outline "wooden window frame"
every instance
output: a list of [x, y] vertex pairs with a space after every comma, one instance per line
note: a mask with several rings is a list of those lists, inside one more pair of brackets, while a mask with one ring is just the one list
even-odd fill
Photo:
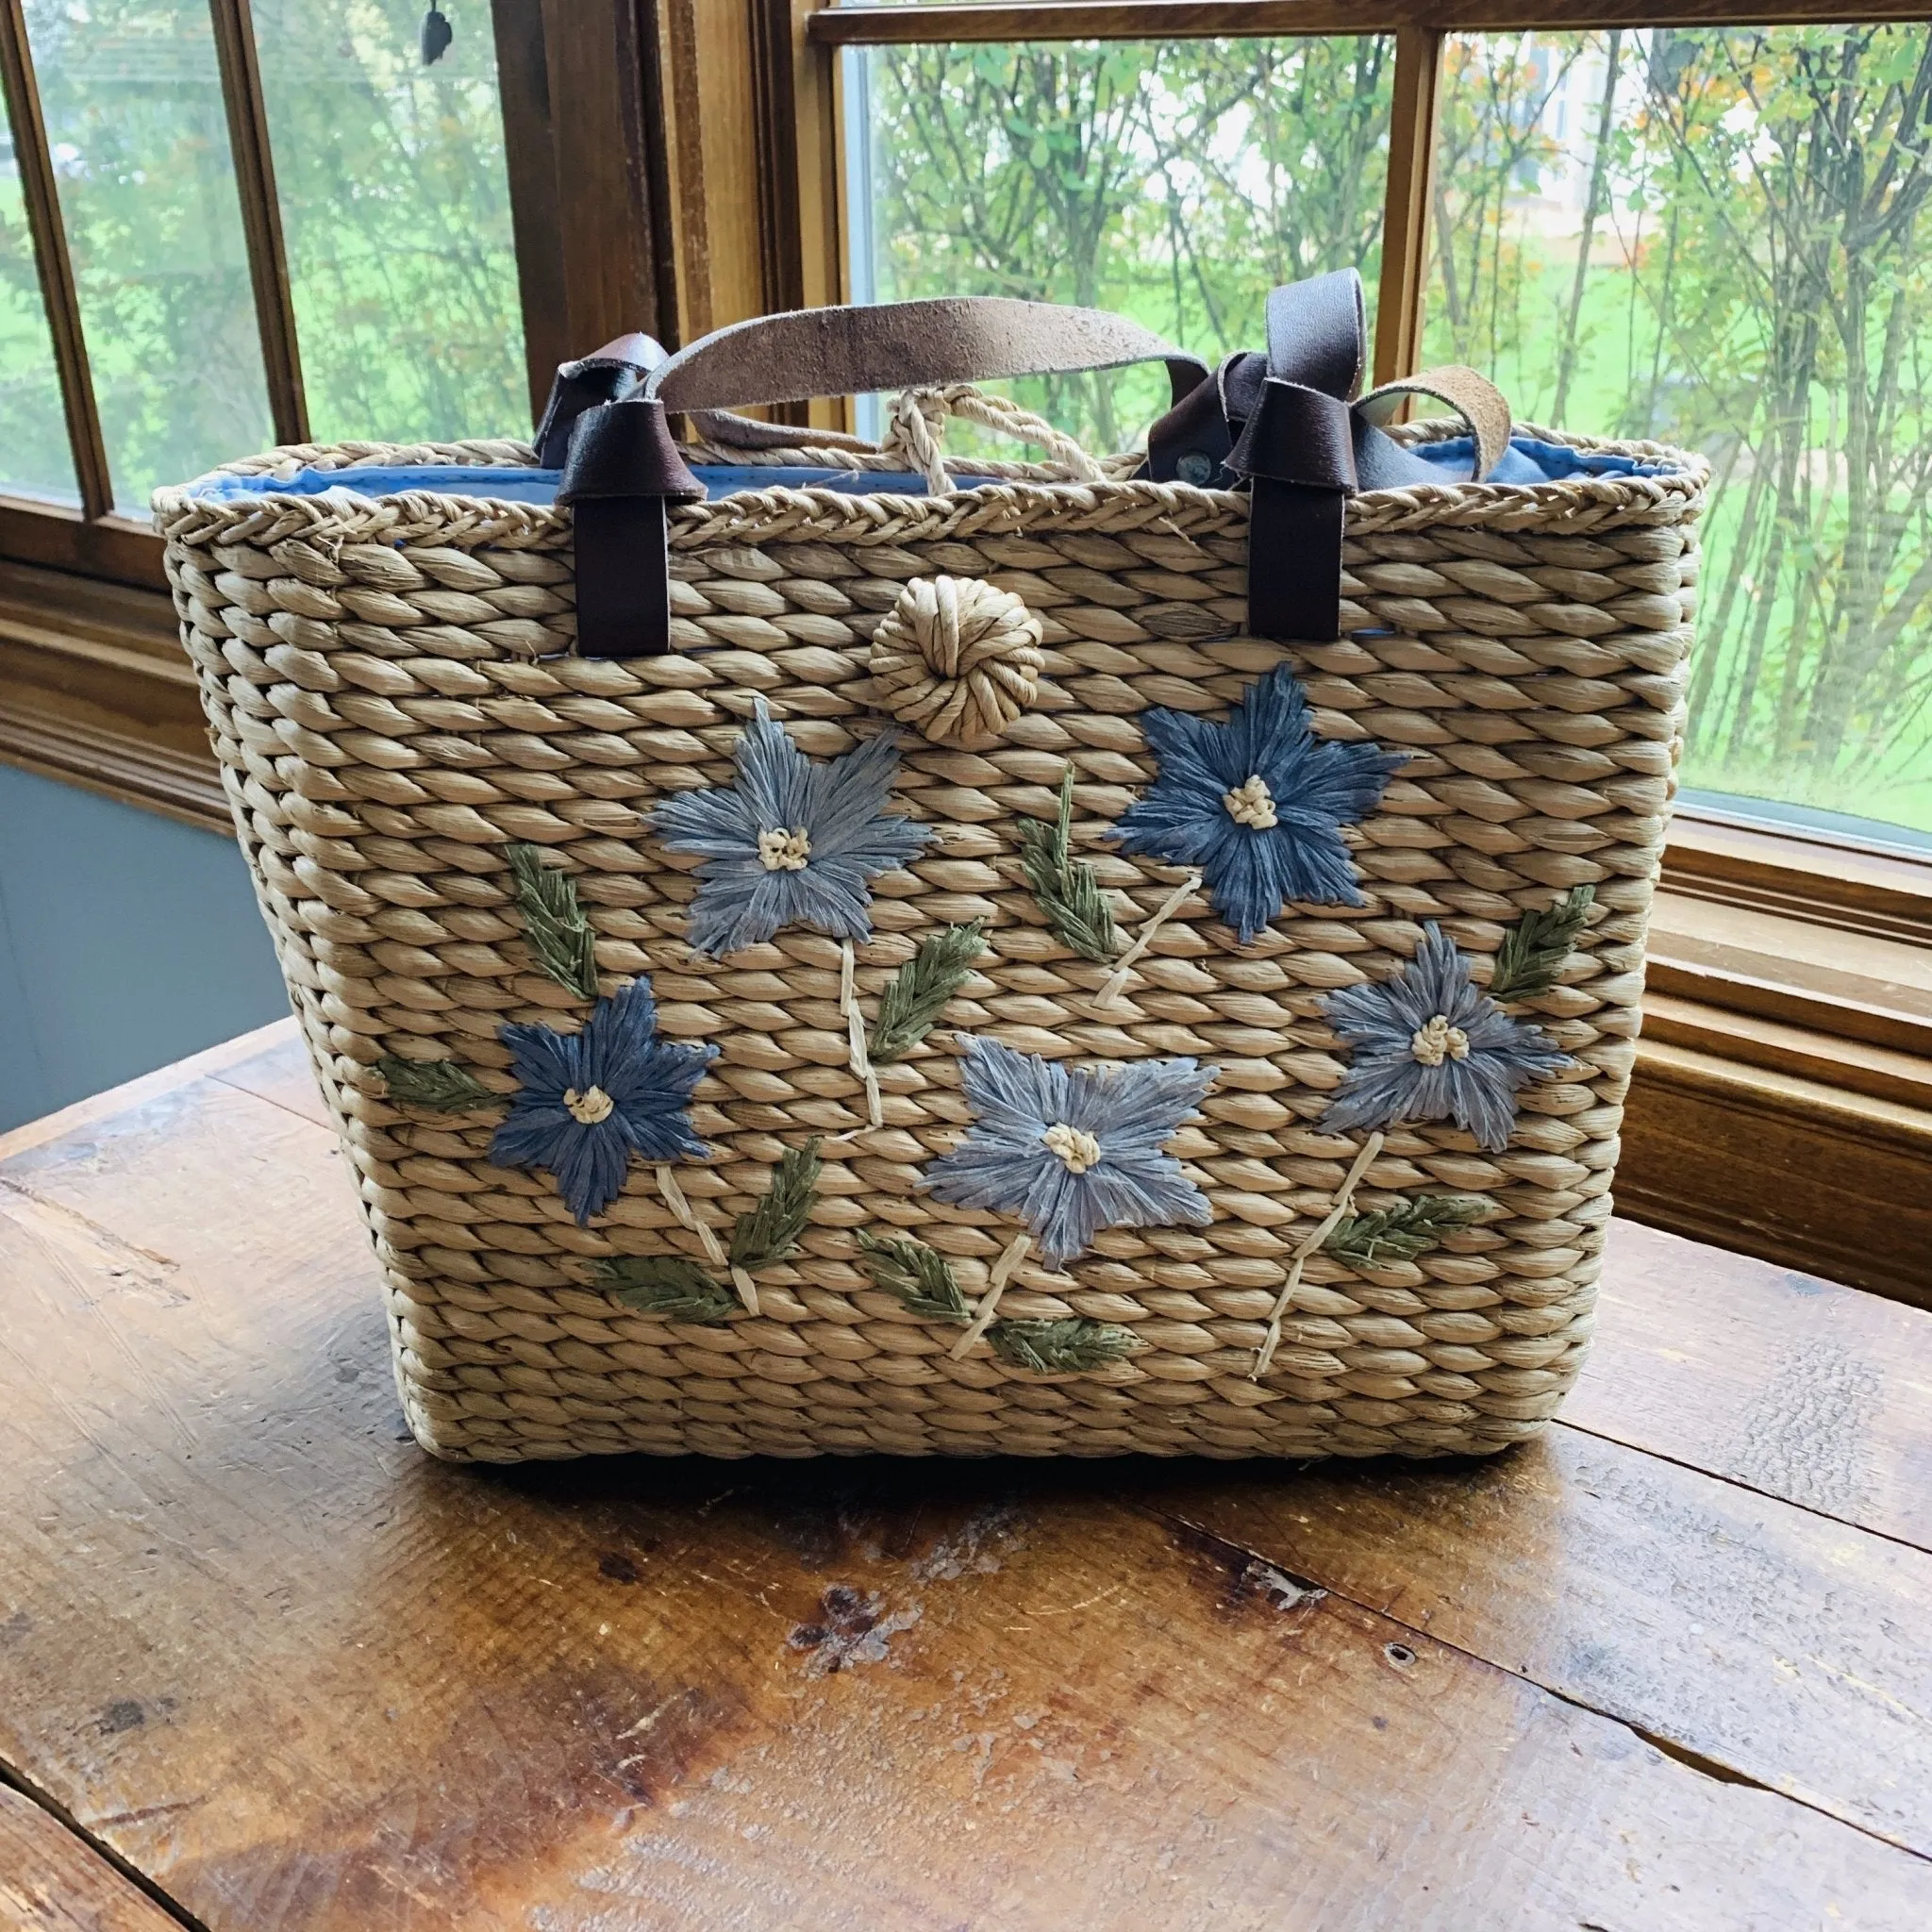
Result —
[[[196, 824], [227, 830], [227, 817], [166, 589], [160, 541], [146, 522], [113, 511], [108, 461], [92, 385], [81, 301], [67, 243], [21, 0], [0, 0], [0, 106], [12, 131], [80, 498], [78, 508], [0, 491], [0, 758]], [[533, 421], [558, 362], [636, 327], [675, 341], [676, 305], [657, 73], [659, 0], [491, 0]], [[310, 432], [250, 0], [208, 0], [274, 429], [278, 441], [300, 444]]]
[[[1925, 12], [1897, 0], [1029, 0], [829, 5], [824, 0], [492, 0], [533, 416], [557, 362], [640, 326], [671, 345], [747, 315], [844, 299], [848, 291], [841, 50], [916, 42], [1191, 38], [1391, 32], [1397, 42], [1388, 200], [1374, 358], [1378, 380], [1411, 371], [1418, 358], [1436, 115], [1444, 38], [1457, 30], [1915, 21]], [[1932, 1268], [1888, 1204], [1922, 1192], [1932, 1159], [1932, 1006], [1896, 970], [1932, 951], [1932, 863], [1681, 806], [1664, 858], [1644, 1036], [1626, 1133], [1620, 1202], [1639, 1217], [1896, 1294], [1932, 1295]], [[17, 0], [0, 0], [0, 77], [12, 121], [83, 500], [78, 510], [0, 496], [0, 758], [221, 830], [228, 824], [150, 530], [113, 513], [78, 305]], [[248, 0], [210, 0], [276, 435], [307, 437], [301, 367]], [[830, 428], [850, 425], [836, 400], [778, 413]]]

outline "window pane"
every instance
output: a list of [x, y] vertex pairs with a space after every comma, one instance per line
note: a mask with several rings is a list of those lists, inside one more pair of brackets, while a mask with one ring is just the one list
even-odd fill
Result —
[[4, 121], [0, 116], [0, 491], [51, 497], [65, 503], [78, 502], [55, 361], [28, 231], [18, 169]]
[[242, 225], [208, 12], [205, 0], [26, 0], [25, 15], [81, 303], [83, 323], [118, 507], [142, 517], [153, 487], [185, 479], [272, 440]]
[[256, 0], [254, 11], [312, 431], [317, 440], [413, 441], [527, 434], [528, 401], [491, 13], [486, 6], [445, 9], [456, 34], [435, 66], [421, 62], [422, 0]]
[[[1378, 271], [1393, 65], [1393, 40], [1375, 36], [1158, 43], [892, 46], [852, 55], [856, 295], [869, 301], [938, 294], [1002, 294], [1116, 308], [1208, 358], [1263, 342], [1263, 302], [1271, 286], [1330, 268], [1359, 266], [1373, 294]], [[1166, 382], [1158, 368], [1114, 376], [1035, 378], [1004, 387], [1100, 452], [1120, 448], [1166, 407]]]
[[1491, 370], [1520, 415], [1584, 433], [1664, 439], [1702, 450], [1714, 464], [1683, 776], [1693, 787], [1932, 830], [1932, 162], [1924, 144], [1932, 96], [1932, 32], [1915, 25], [1475, 36], [1451, 41], [1445, 72], [1426, 355]]

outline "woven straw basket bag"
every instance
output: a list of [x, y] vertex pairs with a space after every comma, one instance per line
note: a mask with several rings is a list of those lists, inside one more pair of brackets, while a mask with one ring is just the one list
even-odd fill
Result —
[[[1705, 465], [1681, 452], [1520, 429], [1482, 378], [1451, 369], [1360, 400], [1360, 285], [1351, 273], [1276, 291], [1266, 350], [1208, 369], [1119, 317], [994, 300], [811, 311], [725, 329], [671, 358], [636, 337], [562, 369], [537, 442], [284, 448], [157, 496], [170, 575], [238, 828], [383, 1267], [402, 1402], [417, 1438], [440, 1457], [498, 1461], [609, 1452], [1295, 1456], [1491, 1452], [1534, 1433], [1564, 1396], [1587, 1346], [1639, 1013], [1644, 936], [1678, 752]], [[1165, 360], [1176, 398], [1141, 452], [1097, 460], [975, 379]], [[730, 415], [737, 406], [903, 390], [879, 445]], [[1037, 463], [945, 457], [948, 414], [1030, 440]], [[1447, 399], [1457, 419], [1381, 428], [1413, 391]]]

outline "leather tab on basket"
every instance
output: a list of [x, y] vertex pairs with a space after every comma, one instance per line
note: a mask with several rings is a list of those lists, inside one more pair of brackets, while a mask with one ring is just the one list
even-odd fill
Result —
[[1474, 443], [1474, 479], [1486, 478], [1509, 447], [1511, 414], [1502, 392], [1478, 372], [1452, 364], [1385, 385], [1357, 401], [1367, 348], [1361, 284], [1354, 271], [1343, 271], [1274, 290], [1268, 298], [1268, 355], [1238, 354], [1224, 361], [1214, 378], [1181, 400], [1149, 430], [1146, 475], [1152, 480], [1226, 489], [1246, 478], [1251, 487], [1248, 630], [1260, 637], [1330, 641], [1339, 634], [1341, 543], [1347, 497], [1358, 491], [1444, 481], [1378, 428], [1411, 395], [1446, 400], [1469, 425]]
[[[1359, 391], [1366, 348], [1365, 310], [1359, 275], [1348, 269], [1274, 290], [1267, 304], [1268, 349], [1265, 375], [1227, 460], [1228, 469], [1252, 480], [1248, 629], [1258, 637], [1328, 641], [1339, 636], [1341, 546], [1345, 500], [1357, 487], [1351, 404]], [[1253, 382], [1252, 358], [1226, 372], [1229, 402]]]
[[557, 502], [572, 508], [575, 533], [578, 654], [587, 658], [618, 658], [662, 655], [670, 649], [667, 504], [702, 500], [708, 492], [683, 461], [660, 403], [638, 396], [584, 410], [573, 427]]
[[1510, 407], [1500, 390], [1481, 373], [1463, 365], [1441, 365], [1377, 387], [1356, 405], [1357, 411], [1369, 423], [1380, 424], [1391, 420], [1404, 403], [1416, 396], [1447, 402], [1469, 425], [1474, 442], [1474, 480], [1484, 480], [1508, 450], [1512, 426]]
[[1357, 488], [1352, 415], [1346, 400], [1271, 376], [1228, 460], [1229, 468], [1251, 478], [1248, 630], [1260, 637], [1332, 641], [1339, 633], [1341, 554], [1345, 500]]
[[1227, 377], [1235, 365], [1249, 358], [1238, 354], [1225, 358], [1211, 380], [1196, 386], [1148, 429], [1145, 477], [1156, 482], [1180, 482], [1198, 488], [1225, 488], [1233, 481], [1224, 468], [1234, 441], [1226, 395]]
[[558, 365], [534, 440], [539, 467], [561, 470], [567, 458], [571, 433], [578, 418], [587, 410], [602, 404], [625, 400], [641, 385], [649, 373], [666, 358], [666, 351], [652, 338], [638, 332], [612, 341], [584, 358]]

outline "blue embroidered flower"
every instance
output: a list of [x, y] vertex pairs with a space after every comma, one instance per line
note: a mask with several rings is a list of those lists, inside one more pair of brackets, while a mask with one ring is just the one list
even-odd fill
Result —
[[691, 1128], [687, 1110], [692, 1091], [717, 1048], [658, 1040], [654, 999], [648, 981], [641, 977], [609, 998], [600, 1000], [581, 1031], [566, 1035], [541, 1024], [505, 1024], [499, 1035], [511, 1051], [519, 1089], [491, 1144], [490, 1160], [500, 1166], [548, 1170], [580, 1225], [604, 1209], [621, 1191], [631, 1153], [658, 1163], [709, 1153]]
[[1340, 824], [1357, 822], [1374, 808], [1403, 758], [1371, 745], [1315, 740], [1305, 696], [1290, 666], [1284, 663], [1246, 690], [1224, 724], [1166, 708], [1149, 709], [1141, 720], [1145, 739], [1159, 759], [1159, 774], [1146, 794], [1124, 812], [1114, 828], [1125, 850], [1201, 869], [1215, 908], [1245, 945], [1291, 903], [1364, 905]]
[[924, 1180], [937, 1197], [958, 1206], [1015, 1213], [1032, 1228], [1046, 1266], [1056, 1268], [1086, 1251], [1100, 1228], [1208, 1223], [1210, 1205], [1172, 1156], [1159, 1151], [1205, 1095], [1218, 1072], [1189, 1058], [1094, 1069], [1068, 1069], [982, 1038], [966, 1038], [963, 1084], [977, 1117], [961, 1147], [931, 1162]]
[[715, 958], [767, 940], [787, 925], [803, 923], [835, 938], [863, 940], [871, 935], [869, 879], [909, 861], [933, 836], [930, 826], [882, 812], [897, 771], [895, 734], [889, 728], [827, 764], [813, 765], [771, 718], [761, 698], [735, 753], [736, 787], [678, 793], [658, 805], [649, 823], [669, 850], [703, 857], [689, 931], [694, 948]]
[[1411, 962], [1391, 977], [1341, 990], [1325, 996], [1324, 1010], [1337, 1035], [1353, 1049], [1350, 1069], [1321, 1122], [1324, 1132], [1388, 1128], [1401, 1121], [1453, 1120], [1490, 1153], [1506, 1149], [1515, 1124], [1517, 1090], [1568, 1064], [1570, 1058], [1536, 1026], [1510, 1017], [1472, 983], [1468, 961], [1433, 923]]

